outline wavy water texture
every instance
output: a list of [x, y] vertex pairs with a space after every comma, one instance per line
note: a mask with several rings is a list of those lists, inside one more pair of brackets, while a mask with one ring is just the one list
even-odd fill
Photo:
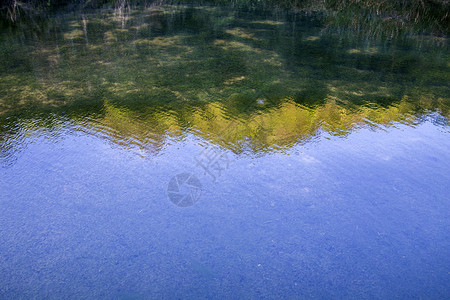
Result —
[[149, 153], [157, 153], [173, 140], [191, 134], [230, 149], [236, 153], [277, 151], [310, 141], [323, 132], [344, 137], [361, 127], [383, 130], [398, 123], [414, 126], [428, 119], [448, 127], [449, 109], [449, 70], [447, 42], [436, 43], [420, 35], [409, 35], [383, 42], [369, 35], [361, 38], [361, 31], [344, 30], [338, 22], [333, 31], [327, 18], [322, 18], [321, 14], [234, 10], [227, 7], [154, 5], [145, 7], [95, 11], [78, 16], [66, 15], [51, 18], [42, 23], [20, 24], [16, 29], [4, 28], [0, 40], [0, 113], [2, 156], [9, 157], [27, 143], [23, 132], [52, 130], [64, 121], [72, 126], [69, 132], [79, 131], [106, 139], [122, 147], [144, 149]]

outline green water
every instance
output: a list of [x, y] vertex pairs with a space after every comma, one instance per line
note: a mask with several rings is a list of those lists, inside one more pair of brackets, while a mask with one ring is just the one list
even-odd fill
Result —
[[[150, 140], [156, 143], [150, 150], [156, 150], [166, 135], [181, 136], [186, 129], [195, 129], [195, 134], [219, 140], [237, 151], [244, 150], [240, 142], [249, 138], [252, 151], [287, 147], [316, 135], [320, 129], [338, 135], [345, 135], [362, 126], [374, 127], [399, 122], [414, 125], [427, 113], [437, 112], [447, 119], [449, 112], [449, 77], [448, 42], [446, 38], [423, 35], [398, 36], [393, 39], [364, 37], [348, 28], [335, 27], [320, 13], [292, 13], [284, 11], [236, 10], [225, 7], [190, 7], [166, 5], [94, 11], [73, 15], [68, 13], [32, 23], [19, 24], [16, 28], [3, 28], [0, 42], [0, 63], [1, 81], [0, 110], [2, 120], [18, 118], [33, 119], [37, 116], [53, 114], [66, 116], [74, 122], [90, 122], [90, 126], [112, 129], [111, 139], [120, 144], [130, 137], [140, 145]], [[59, 126], [46, 116], [40, 127]]]

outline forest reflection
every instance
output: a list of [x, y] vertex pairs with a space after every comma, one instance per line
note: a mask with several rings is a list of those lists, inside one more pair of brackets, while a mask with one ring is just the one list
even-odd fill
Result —
[[323, 132], [344, 137], [362, 126], [380, 130], [396, 123], [415, 125], [430, 118], [448, 127], [449, 109], [449, 71], [447, 38], [422, 35], [408, 35], [382, 39], [352, 33], [351, 29], [343, 30], [339, 24], [334, 28], [319, 14], [296, 12], [253, 10], [235, 10], [224, 7], [205, 6], [153, 5], [141, 8], [121, 7], [111, 10], [96, 10], [81, 15], [63, 14], [42, 21], [3, 28], [0, 40], [0, 130], [2, 155], [6, 157], [18, 149], [21, 141], [27, 143], [24, 133], [39, 130], [55, 132], [68, 124], [93, 135], [101, 135], [118, 145], [143, 148], [151, 154], [160, 151], [166, 141], [190, 133], [239, 153], [246, 151], [255, 153], [288, 148], [311, 139]]
[[[295, 102], [293, 98], [284, 98], [277, 105], [248, 113], [234, 111], [220, 102], [215, 102], [199, 107], [188, 107], [180, 112], [169, 110], [148, 111], [147, 113], [135, 112], [106, 103], [103, 117], [87, 125], [92, 129], [107, 133], [111, 140], [117, 144], [137, 146], [153, 152], [163, 146], [165, 138], [183, 137], [186, 132], [193, 133], [203, 139], [229, 149], [237, 154], [244, 152], [256, 153], [261, 152], [288, 149], [299, 143], [307, 142], [323, 133], [344, 137], [352, 132], [361, 128], [368, 128], [372, 130], [389, 130], [390, 126], [394, 126], [399, 123], [414, 126], [430, 119], [440, 120], [440, 126], [448, 126], [448, 119], [441, 117], [424, 108], [420, 108], [406, 99], [386, 107], [382, 107], [376, 103], [368, 103], [364, 105], [356, 106], [332, 98], [326, 99], [324, 104], [313, 107], [309, 107]], [[265, 105], [262, 99], [258, 99], [261, 106]]]

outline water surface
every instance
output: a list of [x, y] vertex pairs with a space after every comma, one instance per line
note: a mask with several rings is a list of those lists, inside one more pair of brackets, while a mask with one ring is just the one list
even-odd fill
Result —
[[164, 5], [62, 13], [0, 29], [0, 295], [6, 298], [204, 298], [446, 298], [450, 292], [450, 222], [449, 55], [447, 38], [415, 33], [373, 35], [336, 25], [320, 12], [296, 12], [216, 6], [176, 6]]

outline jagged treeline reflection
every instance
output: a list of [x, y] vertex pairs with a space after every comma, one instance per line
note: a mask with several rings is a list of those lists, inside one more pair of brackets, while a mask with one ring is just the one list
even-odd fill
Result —
[[213, 102], [201, 105], [195, 105], [144, 107], [140, 110], [134, 110], [105, 101], [102, 109], [98, 112], [75, 113], [69, 118], [52, 114], [36, 116], [24, 120], [22, 115], [11, 116], [1, 124], [2, 133], [0, 142], [3, 160], [9, 159], [31, 142], [30, 137], [34, 140], [41, 138], [59, 139], [68, 134], [79, 131], [106, 139], [119, 146], [136, 150], [147, 155], [156, 154], [163, 149], [166, 143], [183, 138], [187, 134], [193, 134], [205, 140], [230, 150], [237, 154], [243, 153], [254, 154], [288, 149], [300, 143], [307, 143], [324, 133], [345, 137], [353, 131], [365, 128], [376, 130], [387, 130], [398, 123], [413, 126], [430, 120], [437, 125], [449, 128], [448, 109], [446, 117], [436, 111], [433, 104], [426, 99], [416, 102], [405, 96], [402, 100], [385, 107], [377, 103], [369, 102], [364, 105], [356, 105], [333, 98], [327, 98], [322, 105], [308, 106], [298, 103], [291, 97], [282, 99], [275, 105], [263, 102], [259, 110], [245, 111], [237, 111], [234, 107], [222, 102]]
[[[449, 78], [448, 49], [445, 43], [428, 42], [422, 36], [384, 41], [367, 39], [327, 28], [327, 20], [320, 14], [289, 13], [284, 11], [238, 10], [220, 6], [199, 6], [155, 5], [136, 8], [124, 7], [116, 9], [96, 10], [81, 15], [63, 14], [41, 23], [37, 22], [30, 32], [28, 25], [4, 28], [0, 37], [0, 116], [2, 135], [12, 137], [20, 126], [10, 126], [33, 121], [33, 128], [44, 128], [62, 118], [75, 127], [88, 128], [87, 132], [104, 136], [118, 144], [158, 151], [167, 140], [190, 132], [239, 152], [249, 150], [255, 152], [286, 147], [305, 141], [324, 130], [336, 135], [345, 135], [361, 126], [384, 126], [397, 122], [415, 124], [428, 114], [449, 119]], [[3, 137], [2, 148], [8, 142]], [[48, 119], [49, 114], [60, 117]]]
[[[280, 101], [277, 105], [251, 112], [236, 112], [225, 103], [215, 102], [203, 106], [187, 107], [182, 111], [166, 110], [149, 110], [145, 112], [135, 112], [106, 103], [103, 117], [94, 123], [90, 123], [91, 128], [114, 132], [112, 140], [118, 143], [124, 143], [130, 137], [134, 138], [130, 145], [157, 151], [162, 147], [166, 138], [182, 137], [187, 131], [200, 136], [204, 139], [229, 149], [236, 153], [248, 152], [253, 153], [287, 149], [299, 143], [307, 142], [325, 132], [332, 135], [345, 136], [360, 128], [370, 128], [374, 130], [387, 129], [391, 126], [400, 123], [410, 125], [416, 125], [424, 121], [425, 117], [438, 118], [439, 114], [435, 115], [432, 111], [411, 102], [406, 97], [400, 101], [387, 107], [383, 107], [376, 103], [369, 103], [365, 105], [357, 106], [331, 98], [326, 99], [324, 104], [310, 107], [296, 103], [293, 98], [288, 97]], [[448, 126], [448, 118], [446, 121], [440, 126]]]

